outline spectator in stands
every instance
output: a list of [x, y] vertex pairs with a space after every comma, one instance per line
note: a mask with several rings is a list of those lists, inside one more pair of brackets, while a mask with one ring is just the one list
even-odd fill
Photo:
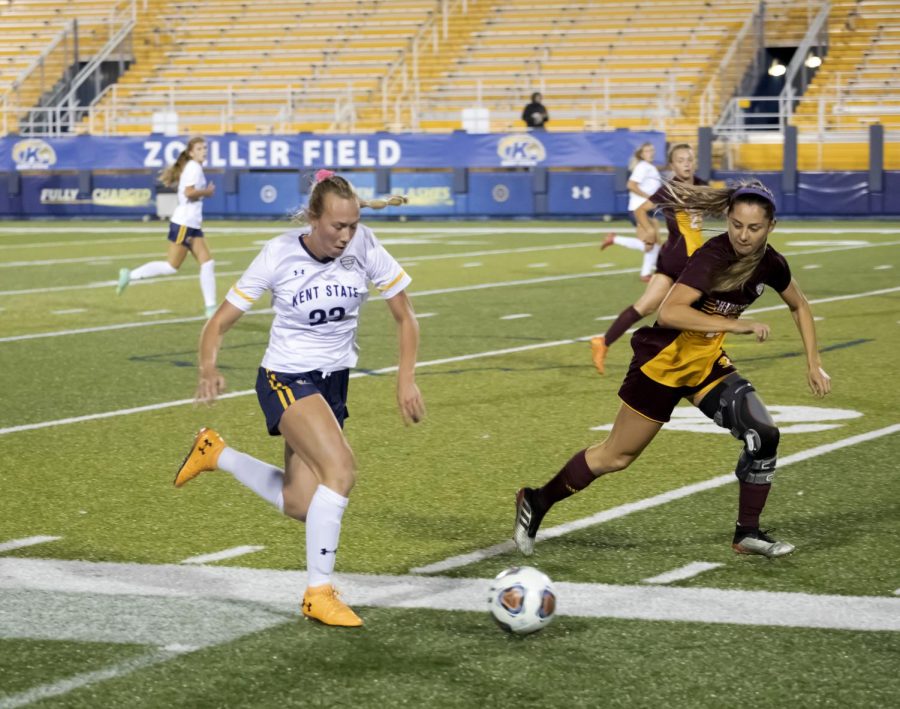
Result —
[[672, 205], [671, 184], [682, 184], [705, 185], [704, 181], [694, 175], [695, 165], [694, 151], [689, 144], [681, 143], [674, 146], [668, 152], [668, 162], [673, 176], [670, 183], [665, 184], [634, 210], [638, 237], [646, 243], [657, 243], [658, 237], [656, 221], [648, 215], [659, 205], [665, 205], [662, 210], [667, 224], [668, 238], [661, 248], [658, 257], [656, 271], [651, 277], [642, 296], [631, 306], [622, 311], [604, 335], [591, 339], [592, 359], [599, 374], [605, 374], [605, 360], [608, 348], [635, 323], [656, 311], [685, 266], [688, 258], [702, 243], [702, 214]]
[[525, 107], [522, 113], [522, 119], [528, 129], [543, 129], [549, 121], [549, 115], [545, 107], [542, 102], [542, 95], [538, 92], [534, 92], [531, 96], [531, 101]]
[[[648, 142], [641, 145], [635, 152], [629, 164], [630, 175], [627, 184], [629, 192], [629, 216], [633, 224], [638, 225], [633, 211], [649, 199], [661, 186], [662, 180], [658, 170], [653, 164], [656, 148]], [[638, 238], [622, 236], [610, 231], [601, 245], [601, 250], [614, 244], [642, 252], [644, 256], [640, 274], [641, 280], [648, 283], [654, 271], [660, 246], [658, 242], [648, 243]]]
[[173, 165], [160, 172], [160, 182], [169, 187], [177, 187], [178, 203], [170, 221], [168, 237], [169, 242], [167, 260], [149, 262], [133, 270], [126, 268], [120, 269], [117, 292], [120, 296], [131, 281], [176, 274], [190, 251], [200, 266], [199, 280], [207, 319], [216, 311], [216, 286], [213, 260], [202, 230], [202, 199], [214, 195], [215, 183], [207, 182], [201, 165], [206, 159], [208, 147], [204, 137], [192, 137]]
[[757, 181], [721, 189], [693, 186], [684, 182], [671, 182], [665, 206], [684, 213], [700, 211], [726, 219], [726, 232], [710, 239], [693, 254], [660, 309], [658, 321], [652, 326], [639, 329], [632, 339], [634, 357], [618, 393], [622, 401], [610, 434], [603, 442], [576, 453], [544, 487], [519, 489], [513, 539], [522, 554], [530, 555], [544, 514], [556, 503], [586, 488], [598, 477], [627, 468], [652, 441], [683, 397], [745, 444], [734, 471], [739, 483], [738, 517], [731, 541], [735, 553], [780, 557], [793, 551], [794, 545], [773, 539], [760, 528], [760, 518], [775, 475], [779, 430], [750, 382], [742, 378], [722, 348], [726, 333], [754, 335], [759, 343], [769, 338], [769, 325], [739, 316], [769, 287], [776, 291], [792, 313], [805, 353], [808, 387], [817, 398], [830, 393], [830, 379], [821, 367], [814, 320], [808, 303], [783, 256], [766, 242], [776, 224], [773, 194]]
[[343, 514], [357, 474], [353, 453], [343, 433], [350, 368], [357, 364], [357, 330], [361, 306], [367, 298], [370, 280], [379, 289], [397, 325], [399, 340], [397, 400], [405, 422], [417, 423], [425, 416], [425, 407], [414, 373], [419, 334], [416, 318], [405, 290], [412, 280], [380, 244], [369, 228], [360, 224], [360, 206], [377, 208], [406, 201], [400, 196], [366, 202], [359, 199], [349, 181], [321, 169], [301, 217], [309, 226], [287, 232], [267, 242], [204, 328], [200, 337], [197, 401], [212, 402], [226, 387], [216, 363], [224, 335], [266, 290], [271, 292], [275, 314], [267, 349], [258, 372], [256, 388], [269, 435], [284, 437], [284, 470], [226, 446], [219, 434], [207, 427], [200, 430], [174, 481], [178, 488], [202, 472], [218, 468], [228, 472], [283, 513], [305, 523], [308, 585], [302, 600], [302, 614], [328, 625], [359, 626], [364, 622], [339, 598], [331, 582]]

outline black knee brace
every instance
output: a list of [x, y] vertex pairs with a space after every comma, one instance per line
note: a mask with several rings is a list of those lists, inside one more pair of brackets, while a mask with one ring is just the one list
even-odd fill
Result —
[[719, 426], [730, 430], [733, 436], [745, 444], [735, 470], [736, 477], [743, 481], [758, 484], [767, 484], [773, 482], [780, 434], [776, 425], [750, 382], [742, 378], [729, 382], [722, 382], [709, 392], [699, 404], [699, 408]]

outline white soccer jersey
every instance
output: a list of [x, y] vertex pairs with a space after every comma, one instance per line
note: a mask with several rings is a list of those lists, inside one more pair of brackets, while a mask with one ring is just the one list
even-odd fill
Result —
[[385, 298], [394, 297], [409, 285], [411, 278], [379, 243], [371, 229], [361, 224], [340, 258], [320, 261], [307, 250], [301, 236], [308, 233], [308, 228], [289, 231], [269, 241], [227, 295], [227, 301], [246, 312], [265, 291], [271, 291], [275, 317], [271, 328], [269, 344], [262, 362], [263, 367], [277, 372], [294, 373], [316, 370], [330, 372], [355, 366], [358, 358], [357, 333], [359, 311], [368, 296], [368, 283], [372, 282]]
[[171, 217], [171, 221], [177, 224], [198, 229], [202, 227], [202, 199], [193, 201], [189, 200], [185, 194], [185, 189], [190, 186], [199, 190], [206, 188], [207, 182], [202, 167], [199, 163], [192, 159], [187, 162], [180, 176], [177, 193], [178, 203]]
[[[638, 184], [639, 189], [648, 195], [653, 195], [661, 186], [662, 182], [660, 174], [656, 167], [643, 159], [635, 167], [628, 180], [633, 181]], [[629, 190], [629, 199], [628, 210], [633, 211], [638, 207], [645, 202], [647, 198], [640, 196]]]

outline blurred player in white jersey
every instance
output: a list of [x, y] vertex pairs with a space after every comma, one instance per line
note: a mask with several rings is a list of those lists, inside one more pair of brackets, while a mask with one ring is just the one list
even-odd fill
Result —
[[216, 308], [216, 290], [214, 264], [202, 230], [202, 199], [214, 195], [215, 185], [207, 182], [201, 165], [206, 159], [208, 148], [205, 138], [195, 137], [190, 139], [186, 147], [179, 155], [174, 164], [162, 171], [160, 181], [171, 188], [177, 185], [178, 204], [171, 217], [168, 237], [169, 243], [166, 261], [151, 261], [133, 270], [126, 268], [120, 270], [117, 291], [120, 296], [131, 281], [176, 274], [190, 251], [200, 266], [200, 284], [207, 318], [211, 317]]
[[[627, 184], [629, 195], [628, 211], [632, 222], [639, 227], [634, 211], [650, 198], [662, 185], [662, 179], [658, 170], [653, 164], [656, 148], [648, 142], [641, 145], [634, 154], [628, 167], [631, 171]], [[648, 283], [654, 271], [660, 247], [658, 243], [650, 243], [640, 238], [623, 236], [610, 232], [601, 244], [601, 250], [615, 244], [634, 250], [641, 251], [644, 255], [640, 276], [643, 281]]]
[[269, 240], [204, 328], [200, 339], [198, 401], [209, 402], [225, 389], [225, 382], [215, 363], [224, 333], [268, 290], [275, 314], [266, 351], [258, 375], [256, 389], [269, 434], [285, 437], [285, 466], [283, 470], [227, 446], [215, 430], [201, 429], [174, 482], [179, 487], [206, 470], [223, 469], [289, 516], [306, 523], [308, 585], [302, 601], [303, 614], [329, 625], [360, 626], [363, 621], [339, 598], [331, 582], [343, 514], [356, 476], [355, 458], [343, 433], [350, 368], [356, 365], [358, 350], [356, 339], [360, 308], [368, 296], [369, 281], [380, 290], [397, 324], [399, 337], [398, 403], [405, 422], [418, 423], [426, 412], [414, 375], [419, 336], [417, 320], [405, 290], [412, 280], [360, 220], [360, 206], [380, 207], [404, 202], [401, 197], [364, 203], [345, 179], [320, 169], [303, 216], [309, 225]]

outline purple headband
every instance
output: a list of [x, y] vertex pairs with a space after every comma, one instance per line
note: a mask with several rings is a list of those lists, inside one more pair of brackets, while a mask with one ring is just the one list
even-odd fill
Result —
[[763, 198], [772, 205], [773, 211], [775, 210], [775, 204], [773, 195], [766, 188], [749, 185], [747, 186], [743, 186], [736, 190], [731, 197], [732, 204], [736, 198], [743, 195], [754, 195]]

